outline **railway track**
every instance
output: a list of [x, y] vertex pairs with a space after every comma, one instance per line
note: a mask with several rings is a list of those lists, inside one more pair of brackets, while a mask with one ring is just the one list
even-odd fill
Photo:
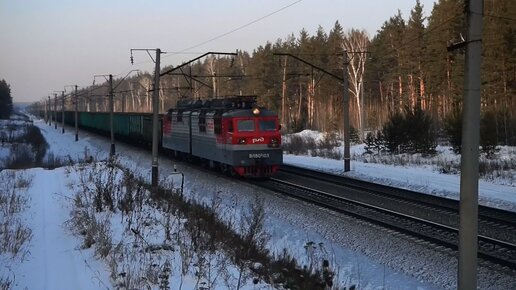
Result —
[[[390, 228], [454, 250], [458, 249], [458, 202], [453, 200], [358, 180], [321, 172], [286, 165], [282, 165], [282, 169], [275, 177], [267, 181], [251, 182], [256, 185], [300, 199], [346, 214]], [[516, 270], [516, 213], [480, 206], [479, 211], [479, 257], [487, 260]]]
[[[335, 175], [284, 165], [280, 173], [268, 181], [254, 182], [256, 185], [348, 215], [433, 243], [437, 245], [446, 247], [454, 251], [458, 251], [458, 228], [459, 222], [458, 201], [381, 185]], [[482, 259], [516, 270], [516, 213], [487, 207], [479, 206], [479, 217], [478, 256]]]

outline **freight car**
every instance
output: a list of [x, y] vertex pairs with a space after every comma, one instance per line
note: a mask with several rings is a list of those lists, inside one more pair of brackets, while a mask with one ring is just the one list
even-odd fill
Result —
[[[149, 148], [152, 144], [152, 113], [127, 113], [115, 112], [113, 115], [113, 127], [115, 139], [136, 145], [148, 146]], [[94, 132], [101, 135], [110, 136], [110, 112], [78, 112], [78, 127], [84, 130]], [[72, 126], [75, 125], [75, 111], [65, 111], [65, 124]], [[62, 123], [62, 113], [58, 112], [56, 115], [58, 123]], [[160, 127], [161, 127], [162, 115], [159, 116]], [[161, 133], [158, 140], [161, 144]]]
[[199, 100], [192, 102], [178, 102], [177, 108], [171, 109], [163, 116], [162, 147], [169, 150], [177, 157], [189, 159], [193, 158], [210, 167], [218, 169], [230, 174], [248, 177], [270, 177], [278, 170], [283, 160], [280, 130], [277, 114], [267, 109], [258, 107], [254, 96], [237, 96], [203, 101]]

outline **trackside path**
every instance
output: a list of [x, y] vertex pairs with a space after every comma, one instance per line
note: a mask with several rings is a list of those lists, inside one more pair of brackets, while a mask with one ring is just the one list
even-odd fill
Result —
[[69, 213], [70, 201], [67, 197], [69, 191], [66, 186], [66, 174], [64, 168], [60, 168], [53, 170], [47, 170], [39, 169], [31, 169], [29, 174], [32, 175], [32, 185], [26, 193], [30, 199], [30, 207], [27, 211], [28, 223], [33, 232], [33, 237], [30, 243], [30, 253], [25, 261], [15, 270], [16, 276], [15, 289], [46, 289], [50, 290], [87, 289], [107, 289], [103, 283], [109, 284], [109, 279], [106, 271], [99, 271], [93, 269], [102, 269], [102, 265], [93, 259], [91, 251], [78, 249], [79, 241], [72, 236], [65, 227], [64, 222], [68, 219]]

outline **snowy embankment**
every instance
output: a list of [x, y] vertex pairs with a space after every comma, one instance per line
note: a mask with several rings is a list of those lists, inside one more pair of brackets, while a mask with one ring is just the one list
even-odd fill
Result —
[[[175, 165], [185, 176], [185, 195], [190, 198], [209, 202], [215, 198], [219, 199], [220, 212], [226, 212], [228, 217], [245, 213], [249, 205], [259, 197], [263, 203], [267, 214], [266, 224], [270, 237], [268, 249], [279, 254], [286, 248], [296, 259], [308, 264], [317, 263], [322, 259], [328, 259], [337, 273], [335, 281], [345, 286], [357, 285], [359, 289], [452, 289], [456, 287], [457, 260], [445, 250], [437, 249], [404, 236], [310, 205], [279, 196], [225, 177], [215, 176], [184, 164], [160, 158], [160, 175], [165, 179], [173, 170]], [[71, 203], [69, 197], [73, 195], [70, 184], [78, 181], [74, 174], [68, 174], [64, 167], [53, 170], [32, 169], [25, 171], [34, 177], [31, 189], [26, 192], [31, 197], [30, 220], [34, 232], [30, 255], [25, 262], [11, 267], [19, 286], [27, 285], [27, 289], [115, 289], [108, 273], [108, 265], [99, 260], [92, 249], [80, 250], [82, 243], [80, 238], [72, 236], [63, 224], [70, 218]], [[64, 134], [40, 121], [35, 121], [36, 125], [41, 128], [50, 145], [50, 149], [55, 155], [68, 156], [74, 160], [90, 155], [98, 159], [105, 159], [109, 150], [108, 140], [81, 132], [79, 142], [74, 142], [73, 134], [68, 131]], [[516, 273], [479, 265], [479, 288], [484, 289], [516, 289]], [[150, 177], [150, 152], [118, 144], [116, 148], [121, 164]], [[352, 174], [372, 177], [375, 167], [378, 173], [375, 178], [380, 181], [387, 181], [386, 175], [393, 168], [367, 163], [352, 162]], [[285, 163], [312, 164], [337, 172], [342, 163], [337, 161], [286, 155]], [[390, 181], [393, 185], [401, 183], [409, 185], [417, 178], [410, 175], [414, 168], [393, 175], [402, 181]], [[421, 176], [421, 185], [432, 189], [432, 175]], [[269, 289], [266, 285], [260, 284], [248, 289]], [[196, 284], [184, 284], [182, 289], [192, 289]], [[433, 192], [442, 192], [441, 186]], [[215, 289], [228, 289], [225, 285]], [[171, 289], [179, 289], [177, 283]]]
[[[284, 155], [284, 163], [295, 166], [309, 168], [382, 184], [458, 200], [460, 195], [460, 173], [446, 174], [439, 172], [445, 165], [459, 162], [460, 156], [455, 154], [447, 147], [438, 146], [436, 156], [429, 158], [406, 156], [390, 158], [391, 163], [399, 163], [399, 165], [389, 165], [378, 163], [367, 162], [367, 158], [363, 157], [364, 144], [351, 146], [351, 171], [344, 173], [344, 161], [325, 158], [288, 154]], [[489, 180], [479, 179], [479, 204], [512, 211], [516, 211], [516, 170], [508, 169], [505, 178], [493, 178]], [[514, 148], [502, 147], [496, 158], [501, 162], [510, 159], [516, 159], [516, 153]], [[305, 129], [299, 136], [320, 142], [323, 138], [323, 134]], [[334, 148], [342, 154], [343, 148]], [[418, 163], [421, 165], [411, 165], [411, 163]]]

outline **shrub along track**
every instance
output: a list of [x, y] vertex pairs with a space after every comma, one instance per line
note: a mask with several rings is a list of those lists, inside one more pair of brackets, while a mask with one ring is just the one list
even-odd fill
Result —
[[[458, 256], [458, 245], [459, 205], [458, 201], [367, 182], [336, 175], [319, 172], [291, 166], [283, 165], [281, 172], [274, 177], [266, 181], [252, 182], [256, 185], [333, 210], [371, 222], [432, 243], [439, 246], [444, 246], [452, 250]], [[516, 213], [483, 206], [479, 206], [479, 217], [478, 256], [484, 260], [514, 269], [516, 269]]]

